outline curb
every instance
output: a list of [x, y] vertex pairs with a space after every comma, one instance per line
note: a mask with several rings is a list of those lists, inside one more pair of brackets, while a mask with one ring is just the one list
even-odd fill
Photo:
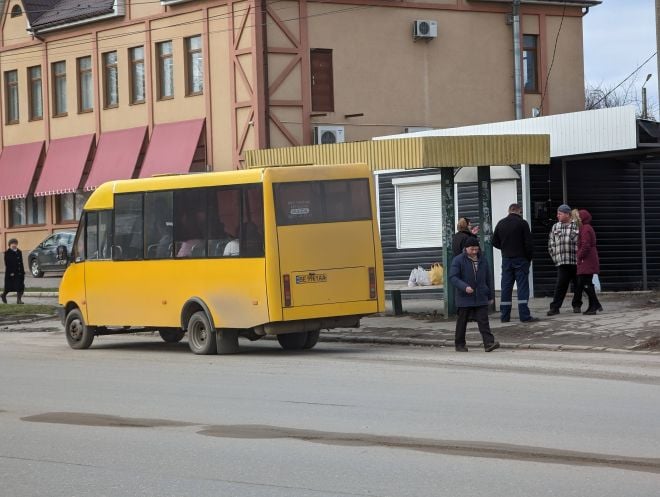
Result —
[[[353, 336], [325, 335], [321, 334], [319, 342], [342, 343], [359, 343], [381, 345], [398, 345], [436, 347], [454, 347], [453, 340], [402, 338], [363, 336], [357, 335]], [[629, 354], [660, 355], [660, 351], [649, 351], [613, 348], [600, 346], [565, 345], [561, 344], [529, 344], [500, 342], [500, 348], [505, 349], [534, 350], [578, 352], [601, 352]], [[483, 343], [475, 341], [468, 341], [466, 346], [477, 348], [482, 348]]]
[[22, 295], [25, 297], [38, 297], [42, 298], [46, 297], [51, 298], [57, 298], [59, 294], [58, 292], [26, 292]]
[[0, 320], [0, 327], [5, 326], [32, 323], [36, 322], [49, 320], [56, 319], [57, 316], [49, 315], [39, 316], [34, 318], [26, 319], [22, 319], [7, 321]]

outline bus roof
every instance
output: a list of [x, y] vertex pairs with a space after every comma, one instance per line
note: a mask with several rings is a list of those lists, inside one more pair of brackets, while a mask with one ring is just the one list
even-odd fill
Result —
[[111, 181], [103, 184], [96, 189], [85, 204], [85, 210], [91, 210], [110, 209], [114, 207], [114, 194], [192, 188], [260, 183], [266, 178], [271, 181], [304, 181], [345, 178], [350, 177], [368, 177], [371, 173], [366, 164], [347, 164], [343, 165], [305, 165], [269, 167], [242, 170], [178, 175], [166, 175], [147, 178]]

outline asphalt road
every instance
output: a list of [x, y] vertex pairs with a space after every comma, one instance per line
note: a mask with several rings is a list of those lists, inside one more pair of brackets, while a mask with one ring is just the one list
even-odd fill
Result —
[[456, 353], [452, 351], [320, 343], [316, 350], [301, 354], [282, 352], [275, 342], [243, 343], [240, 356], [193, 356], [184, 342], [172, 346], [149, 336], [99, 337], [88, 351], [70, 351], [62, 333], [0, 333], [0, 497], [185, 496], [508, 496], [657, 496], [660, 488], [660, 360], [659, 356], [513, 351]]

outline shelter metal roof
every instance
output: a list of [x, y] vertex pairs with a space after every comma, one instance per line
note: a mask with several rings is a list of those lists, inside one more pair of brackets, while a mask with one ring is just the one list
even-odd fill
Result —
[[432, 130], [408, 134], [386, 136], [374, 138], [376, 140], [388, 140], [409, 137], [467, 136], [465, 135], [550, 134], [550, 156], [560, 157], [635, 149], [638, 145], [638, 133], [635, 106], [625, 106], [532, 118], [453, 128]]
[[458, 167], [492, 165], [506, 165], [526, 163], [541, 164], [550, 164], [550, 146], [548, 134], [532, 134], [518, 135], [508, 134], [506, 135], [432, 137], [422, 137], [390, 140], [386, 140], [254, 150], [245, 151], [245, 162], [247, 167], [324, 164], [341, 164], [361, 162], [369, 164], [372, 170], [414, 169], [440, 167]]

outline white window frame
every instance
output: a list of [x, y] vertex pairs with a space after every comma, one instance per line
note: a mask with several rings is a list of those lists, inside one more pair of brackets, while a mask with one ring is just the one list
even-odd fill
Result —
[[[393, 178], [392, 183], [395, 189], [395, 207], [396, 237], [397, 249], [413, 249], [418, 248], [443, 247], [442, 238], [442, 199], [441, 192], [442, 190], [441, 175], [435, 174], [433, 175], [417, 176], [411, 177]], [[437, 238], [430, 237], [427, 242], [413, 244], [405, 240], [401, 233], [400, 193], [400, 187], [424, 185], [427, 184], [437, 184], [440, 195], [440, 212], [437, 218], [438, 225], [437, 230]], [[424, 229], [433, 230], [432, 222], [428, 219], [423, 219]]]

